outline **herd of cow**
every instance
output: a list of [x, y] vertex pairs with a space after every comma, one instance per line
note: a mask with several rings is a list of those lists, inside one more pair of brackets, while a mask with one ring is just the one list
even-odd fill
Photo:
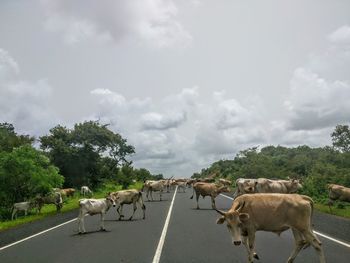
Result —
[[[296, 192], [303, 187], [298, 179], [274, 180], [264, 178], [254, 179], [237, 179], [235, 183], [236, 189], [233, 195], [232, 207], [227, 211], [221, 211], [216, 208], [215, 199], [219, 194], [231, 191], [232, 182], [225, 179], [216, 180], [213, 176], [203, 179], [178, 179], [146, 180], [141, 191], [135, 189], [125, 190], [109, 193], [105, 198], [99, 199], [85, 198], [79, 200], [78, 230], [80, 235], [86, 232], [84, 222], [85, 215], [101, 215], [101, 230], [105, 231], [104, 220], [107, 211], [113, 206], [117, 206], [118, 220], [122, 220], [124, 216], [122, 211], [125, 204], [133, 204], [133, 212], [129, 219], [131, 221], [138, 206], [142, 209], [144, 220], [146, 208], [143, 199], [142, 192], [146, 192], [147, 201], [153, 201], [153, 192], [159, 192], [159, 198], [161, 202], [163, 191], [169, 192], [175, 186], [185, 192], [187, 187], [193, 187], [193, 192], [191, 200], [196, 193], [197, 209], [199, 209], [198, 198], [210, 196], [213, 209], [221, 215], [216, 224], [226, 223], [234, 245], [243, 244], [247, 250], [249, 263], [259, 258], [255, 250], [255, 231], [267, 231], [279, 234], [291, 228], [295, 241], [295, 247], [287, 262], [293, 262], [298, 253], [303, 249], [311, 245], [317, 252], [321, 263], [325, 263], [325, 258], [321, 243], [312, 230], [313, 200], [308, 196], [296, 194]], [[74, 195], [75, 189], [70, 188], [66, 189], [55, 189], [51, 195], [43, 197], [38, 197], [32, 202], [15, 203], [12, 218], [20, 210], [28, 211], [34, 204], [40, 210], [43, 204], [52, 203], [56, 205], [58, 212], [62, 206], [62, 197]], [[330, 184], [328, 188], [330, 201], [338, 200], [350, 202], [350, 189], [340, 185]], [[92, 195], [92, 191], [86, 186], [82, 186], [81, 195]]]

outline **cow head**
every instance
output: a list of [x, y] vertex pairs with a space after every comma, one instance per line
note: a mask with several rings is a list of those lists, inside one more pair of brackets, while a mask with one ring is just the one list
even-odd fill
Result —
[[115, 197], [110, 193], [108, 193], [106, 197], [106, 200], [109, 206], [113, 206], [114, 207], [116, 206]]
[[289, 192], [291, 193], [295, 193], [300, 189], [302, 188], [302, 185], [298, 179], [291, 179], [290, 182], [290, 190]]
[[216, 210], [218, 213], [222, 215], [221, 217], [217, 219], [217, 224], [223, 224], [226, 220], [228, 230], [231, 234], [232, 238], [232, 243], [237, 246], [241, 244], [241, 227], [245, 222], [249, 220], [249, 214], [245, 213], [241, 213], [242, 207], [243, 209], [245, 202], [241, 203], [237, 202], [235, 205], [235, 207], [227, 212]]
[[246, 180], [243, 184], [243, 187], [244, 193], [254, 193], [257, 185], [259, 183], [255, 181], [256, 182], [251, 182], [249, 179], [247, 182]]

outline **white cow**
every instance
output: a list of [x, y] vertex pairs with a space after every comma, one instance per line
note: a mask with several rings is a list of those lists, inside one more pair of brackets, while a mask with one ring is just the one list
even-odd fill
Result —
[[92, 196], [93, 194], [94, 193], [90, 190], [88, 186], [82, 186], [81, 189], [81, 195], [85, 196], [87, 195]]
[[93, 215], [100, 214], [101, 216], [101, 231], [105, 231], [104, 220], [105, 215], [109, 209], [112, 205], [115, 207], [115, 202], [113, 198], [109, 195], [105, 198], [99, 199], [81, 199], [79, 200], [79, 204], [80, 210], [79, 208], [78, 224], [78, 228], [79, 234], [83, 234], [87, 231], [85, 229], [84, 218], [86, 214]]
[[36, 205], [32, 202], [28, 201], [27, 202], [23, 202], [15, 203], [13, 206], [13, 210], [11, 220], [13, 220], [15, 216], [17, 220], [17, 214], [19, 211], [23, 211], [25, 212], [25, 216], [27, 216], [28, 210], [30, 210]]
[[146, 186], [147, 190], [146, 196], [149, 202], [149, 193], [151, 197], [152, 202], [153, 201], [153, 197], [152, 193], [155, 191], [159, 191], [160, 197], [160, 202], [162, 199], [162, 193], [163, 193], [166, 182], [166, 180], [161, 180], [157, 181], [151, 181], [147, 182], [147, 185], [145, 182], [145, 188]]
[[184, 193], [185, 193], [187, 185], [187, 181], [177, 181], [176, 184], [178, 187], [178, 192], [180, 188], [181, 188]]

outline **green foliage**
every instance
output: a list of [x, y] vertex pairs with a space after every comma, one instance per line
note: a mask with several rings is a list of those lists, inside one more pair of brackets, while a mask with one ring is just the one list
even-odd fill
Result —
[[49, 159], [40, 152], [29, 145], [25, 145], [14, 149], [12, 152], [0, 152], [0, 195], [2, 212], [9, 211], [13, 204], [13, 203], [28, 200], [39, 194], [46, 194], [54, 187], [59, 187], [63, 184], [64, 178], [58, 173], [58, 169], [55, 166], [51, 165]]
[[11, 152], [13, 148], [19, 147], [20, 146], [29, 144], [30, 146], [34, 141], [34, 137], [30, 137], [29, 135], [17, 135], [14, 128], [12, 124], [6, 123], [0, 123], [0, 152], [2, 151]]
[[333, 146], [334, 148], [343, 152], [350, 152], [350, 130], [348, 125], [337, 125], [333, 133], [331, 134]]
[[295, 148], [290, 148], [279, 146], [268, 146], [263, 148], [259, 151], [256, 147], [239, 152], [233, 160], [221, 160], [214, 163], [208, 168], [203, 170], [199, 173], [195, 173], [192, 178], [205, 177], [217, 171], [221, 177], [230, 179], [234, 181], [238, 178], [257, 178], [261, 177], [274, 179], [283, 178], [300, 178], [303, 182], [303, 189], [299, 192], [308, 195], [321, 202], [328, 200], [328, 192], [326, 188], [326, 184], [333, 183], [350, 187], [350, 153], [337, 151], [330, 147], [318, 148], [311, 148], [307, 146], [299, 146]]
[[70, 187], [74, 186], [78, 187], [82, 185], [87, 185], [96, 186], [106, 178], [113, 178], [118, 172], [120, 166], [131, 163], [126, 160], [126, 157], [134, 152], [134, 147], [127, 144], [126, 139], [108, 129], [108, 125], [103, 125], [98, 122], [92, 121], [76, 124], [72, 130], [59, 125], [51, 129], [49, 135], [40, 137], [41, 148], [46, 151], [52, 162], [59, 168], [61, 172], [66, 178], [65, 185]]

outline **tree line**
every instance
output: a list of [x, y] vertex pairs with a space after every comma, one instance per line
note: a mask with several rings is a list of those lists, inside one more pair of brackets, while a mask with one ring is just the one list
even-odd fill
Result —
[[17, 134], [13, 125], [9, 123], [0, 123], [0, 219], [8, 217], [11, 208], [14, 203], [28, 200], [38, 195], [44, 195], [50, 192], [52, 188], [71, 187], [79, 188], [83, 185], [88, 185], [94, 189], [106, 181], [112, 181], [126, 188], [133, 180], [142, 181], [149, 179], [159, 179], [164, 177], [160, 174], [152, 175], [146, 168], [137, 169], [132, 166], [132, 162], [128, 158], [135, 153], [135, 148], [127, 142], [125, 138], [109, 129], [108, 125], [102, 124], [97, 121], [87, 121], [75, 124], [72, 129], [59, 125], [53, 127], [48, 134], [37, 139], [32, 136]]
[[240, 151], [233, 159], [216, 161], [210, 167], [193, 174], [192, 178], [206, 177], [213, 174], [218, 173], [220, 176], [234, 181], [239, 178], [264, 178], [279, 179], [294, 178], [301, 179], [303, 183], [303, 187], [301, 193], [311, 196], [317, 201], [322, 202], [326, 202], [328, 194], [326, 184], [333, 183], [350, 187], [350, 130], [348, 125], [337, 125], [331, 135], [332, 141], [332, 146], [319, 147], [313, 148], [306, 145], [291, 148], [280, 146], [267, 146], [262, 148], [256, 147], [251, 148]]

